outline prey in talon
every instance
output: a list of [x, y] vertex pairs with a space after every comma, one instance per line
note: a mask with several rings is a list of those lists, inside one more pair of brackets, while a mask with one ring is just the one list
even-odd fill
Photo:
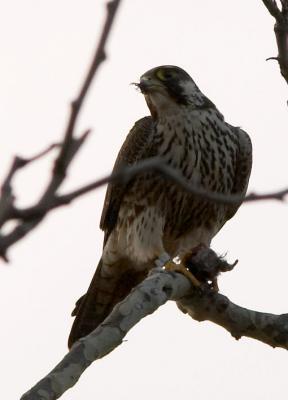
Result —
[[210, 248], [200, 245], [192, 251], [186, 255], [183, 261], [184, 264], [193, 275], [200, 283], [201, 287], [207, 286], [214, 291], [219, 292], [218, 277], [222, 271], [223, 272], [231, 271], [238, 262], [238, 259], [232, 264], [230, 264], [225, 260], [223, 256], [219, 256]]

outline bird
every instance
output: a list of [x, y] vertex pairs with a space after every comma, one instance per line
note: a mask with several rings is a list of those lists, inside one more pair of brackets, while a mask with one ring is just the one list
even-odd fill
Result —
[[125, 298], [136, 284], [141, 282], [155, 265], [170, 265], [175, 258], [181, 261], [200, 245], [209, 248], [213, 238], [223, 226], [237, 211], [246, 193], [252, 166], [252, 145], [249, 135], [239, 127], [235, 127], [226, 122], [223, 116], [211, 100], [203, 94], [188, 73], [178, 66], [170, 65], [162, 65], [151, 69], [144, 73], [136, 85], [145, 98], [150, 114], [137, 121], [131, 129], [118, 154], [113, 171], [117, 171], [124, 167], [131, 167], [147, 159], [158, 157], [188, 183], [206, 190], [227, 195], [235, 194], [239, 196], [239, 202], [231, 204], [223, 204], [209, 201], [187, 192], [174, 182], [169, 181], [153, 170], [147, 170], [124, 182], [115, 181], [108, 184], [100, 223], [100, 227], [104, 232], [104, 240], [101, 258], [87, 292], [77, 302], [72, 314], [75, 318], [68, 340], [69, 349], [78, 340], [92, 332], [110, 313], [115, 305]]

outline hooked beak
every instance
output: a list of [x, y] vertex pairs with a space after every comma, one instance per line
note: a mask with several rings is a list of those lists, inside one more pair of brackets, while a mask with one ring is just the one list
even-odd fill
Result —
[[139, 84], [138, 85], [139, 88], [142, 94], [148, 94], [149, 92], [149, 88], [151, 88], [151, 86], [152, 86], [150, 81], [141, 79]]
[[154, 81], [150, 79], [145, 78], [141, 78], [140, 81], [140, 83], [131, 83], [134, 85], [138, 88], [139, 88], [142, 94], [148, 94], [153, 90], [157, 88], [162, 87]]

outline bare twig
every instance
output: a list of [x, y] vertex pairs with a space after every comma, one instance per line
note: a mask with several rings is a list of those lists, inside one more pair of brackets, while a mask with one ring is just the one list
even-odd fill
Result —
[[[14, 203], [14, 197], [11, 182], [16, 172], [30, 162], [40, 158], [56, 146], [51, 146], [46, 150], [36, 156], [26, 160], [22, 158], [16, 157], [2, 187], [0, 202], [0, 228], [9, 220], [14, 219], [17, 223], [11, 233], [0, 235], [0, 257], [7, 261], [7, 249], [26, 235], [39, 224], [49, 211], [69, 203], [81, 196], [109, 182], [114, 181], [124, 182], [145, 171], [152, 170], [162, 175], [193, 195], [207, 200], [224, 204], [230, 204], [263, 200], [278, 200], [283, 201], [288, 193], [288, 189], [275, 192], [260, 194], [251, 193], [246, 198], [233, 194], [228, 196], [220, 193], [210, 192], [198, 186], [191, 185], [173, 169], [158, 159], [152, 159], [146, 160], [134, 166], [121, 169], [108, 176], [84, 186], [67, 194], [58, 196], [57, 192], [66, 176], [68, 168], [73, 158], [88, 136], [88, 130], [78, 138], [74, 137], [75, 124], [91, 82], [97, 70], [106, 57], [105, 52], [105, 46], [120, 0], [114, 0], [107, 4], [107, 15], [99, 42], [89, 70], [77, 97], [71, 104], [71, 111], [64, 136], [64, 140], [54, 164], [53, 171], [48, 185], [38, 202], [33, 206], [23, 209], [15, 208]], [[262, 0], [270, 12], [276, 19], [276, 27], [287, 23], [287, 1], [282, 0], [282, 11], [280, 11], [275, 1]], [[288, 45], [288, 39], [284, 46]]]
[[[24, 167], [28, 164], [41, 158], [55, 148], [61, 146], [61, 144], [56, 143], [51, 145], [50, 146], [34, 156], [26, 159], [24, 158], [18, 157], [16, 156], [13, 161], [9, 171], [2, 185], [1, 190], [1, 197], [0, 201], [2, 200], [2, 196], [6, 196], [11, 194], [12, 192], [11, 183], [12, 179], [18, 170]], [[0, 227], [2, 226], [1, 222], [2, 222], [0, 217]]]
[[[286, 196], [288, 195], [288, 188], [278, 191], [259, 194], [252, 192], [245, 197], [231, 194], [227, 195], [207, 190], [197, 185], [190, 184], [173, 169], [158, 159], [154, 159], [148, 159], [132, 167], [123, 168], [119, 172], [115, 172], [103, 178], [65, 195], [59, 196], [55, 198], [55, 202], [50, 209], [55, 208], [69, 203], [80, 196], [100, 187], [101, 186], [113, 181], [124, 182], [131, 179], [138, 174], [151, 170], [157, 172], [167, 179], [180, 186], [181, 188], [197, 197], [213, 202], [229, 205], [241, 202], [249, 202], [269, 200], [273, 200], [284, 201]], [[29, 211], [27, 208], [27, 212], [29, 215]]]
[[24, 209], [18, 209], [15, 213], [15, 218], [29, 218], [42, 215], [53, 209], [70, 203], [77, 198], [102, 186], [110, 182], [126, 182], [139, 174], [152, 170], [159, 173], [165, 178], [171, 181], [189, 193], [193, 194], [195, 196], [212, 202], [230, 205], [241, 202], [250, 202], [264, 200], [276, 200], [283, 201], [288, 193], [288, 188], [278, 191], [263, 194], [251, 193], [245, 197], [231, 194], [227, 195], [207, 190], [198, 185], [194, 185], [188, 182], [173, 168], [166, 164], [158, 157], [147, 159], [131, 167], [123, 167], [122, 169], [84, 186], [74, 191], [64, 195], [54, 197], [50, 203], [46, 203], [45, 207], [40, 208], [37, 204], [37, 206]]
[[[67, 194], [61, 195], [53, 194], [46, 197], [45, 201], [41, 201], [32, 207], [21, 209], [14, 207], [12, 201], [5, 202], [11, 207], [4, 213], [5, 217], [9, 216], [10, 219], [17, 219], [21, 221], [17, 227], [10, 233], [4, 236], [0, 237], [0, 254], [5, 255], [7, 248], [27, 234], [26, 229], [31, 230], [47, 213], [56, 208], [70, 203], [79, 197], [98, 188], [103, 185], [115, 181], [124, 183], [131, 179], [137, 175], [150, 170], [157, 172], [167, 179], [178, 185], [184, 190], [192, 194], [196, 197], [222, 204], [231, 204], [264, 200], [273, 200], [284, 201], [288, 193], [288, 188], [278, 191], [261, 194], [251, 193], [244, 197], [232, 194], [228, 195], [215, 192], [208, 191], [200, 186], [192, 185], [177, 173], [175, 169], [167, 165], [160, 158], [150, 158], [139, 163], [131, 167], [125, 167], [115, 172]], [[0, 223], [1, 221], [1, 211], [0, 213]]]
[[279, 191], [275, 191], [261, 194], [254, 193], [252, 192], [247, 195], [244, 199], [243, 202], [249, 202], [258, 201], [271, 200], [284, 201], [286, 196], [288, 195], [288, 188], [286, 188]]
[[75, 124], [89, 88], [94, 77], [100, 65], [106, 59], [105, 50], [106, 43], [120, 2], [120, 0], [113, 0], [107, 3], [107, 15], [99, 42], [90, 67], [79, 93], [78, 97], [72, 102], [70, 115], [65, 132], [63, 142], [55, 162], [48, 186], [44, 191], [39, 201], [32, 207], [33, 211], [29, 216], [19, 218], [20, 211], [14, 207], [14, 196], [11, 186], [11, 182], [16, 172], [29, 162], [38, 159], [51, 150], [51, 147], [33, 158], [27, 160], [16, 157], [2, 187], [0, 203], [0, 229], [8, 220], [15, 219], [19, 219], [16, 227], [7, 235], [0, 235], [0, 256], [7, 262], [7, 249], [13, 244], [25, 236], [38, 225], [47, 213], [50, 204], [54, 204], [57, 197], [57, 191], [65, 179], [69, 165], [82, 145], [85, 141], [90, 131], [88, 130], [76, 139], [74, 136]]
[[267, 59], [274, 59], [278, 61], [280, 68], [281, 73], [287, 83], [288, 83], [288, 4], [287, 0], [281, 0], [282, 9], [280, 10], [275, 0], [262, 0], [264, 4], [272, 16], [275, 18], [276, 22], [274, 26], [274, 30], [276, 38], [278, 49], [278, 57], [270, 57]]
[[283, 10], [287, 11], [288, 9], [288, 1], [286, 0], [280, 0], [282, 5]]
[[[14, 202], [15, 198], [12, 189], [11, 182], [14, 176], [18, 170], [24, 167], [28, 164], [42, 157], [48, 153], [53, 149], [60, 146], [60, 144], [53, 144], [49, 146], [49, 147], [32, 157], [27, 159], [19, 157], [15, 157], [9, 170], [6, 178], [3, 183], [1, 188], [0, 207], [0, 228], [4, 225], [7, 220], [11, 219], [16, 209], [14, 206]], [[6, 252], [4, 251], [2, 254], [3, 259], [7, 262]], [[0, 234], [0, 250], [1, 248], [1, 241], [2, 237]]]
[[262, 0], [264, 4], [272, 16], [278, 21], [279, 21], [282, 19], [282, 15], [280, 10], [275, 0]]
[[121, 0], [115, 0], [107, 2], [107, 15], [100, 38], [94, 55], [93, 59], [78, 96], [71, 104], [71, 111], [65, 134], [64, 141], [64, 145], [55, 164], [55, 167], [60, 169], [66, 167], [62, 164], [68, 155], [67, 149], [68, 145], [73, 139], [73, 134], [75, 126], [76, 121], [89, 88], [94, 77], [101, 63], [105, 61], [106, 57], [105, 46], [113, 24], [115, 15]]
[[76, 383], [86, 368], [94, 361], [103, 357], [120, 345], [127, 332], [143, 318], [152, 313], [160, 306], [169, 300], [177, 301], [181, 310], [188, 313], [195, 319], [200, 321], [209, 320], [223, 327], [231, 333], [236, 339], [245, 336], [259, 340], [274, 347], [280, 347], [288, 349], [288, 315], [277, 315], [262, 313], [246, 309], [234, 304], [226, 297], [210, 290], [201, 290], [192, 288], [188, 279], [181, 274], [157, 269], [130, 293], [127, 298], [117, 305], [103, 323], [92, 333], [76, 342], [70, 351], [52, 371], [29, 391], [22, 396], [21, 400], [50, 400], [59, 398], [64, 392]]

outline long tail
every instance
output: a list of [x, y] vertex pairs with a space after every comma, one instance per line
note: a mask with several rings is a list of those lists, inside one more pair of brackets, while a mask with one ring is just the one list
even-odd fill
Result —
[[81, 297], [77, 302], [71, 315], [76, 317], [72, 326], [68, 341], [68, 347], [70, 348], [74, 342], [92, 332], [110, 313], [115, 305], [125, 298], [130, 292], [133, 287], [143, 280], [147, 272], [136, 272], [132, 269], [118, 265], [113, 266], [114, 275], [108, 277], [103, 274], [103, 265], [101, 258], [86, 294]]

